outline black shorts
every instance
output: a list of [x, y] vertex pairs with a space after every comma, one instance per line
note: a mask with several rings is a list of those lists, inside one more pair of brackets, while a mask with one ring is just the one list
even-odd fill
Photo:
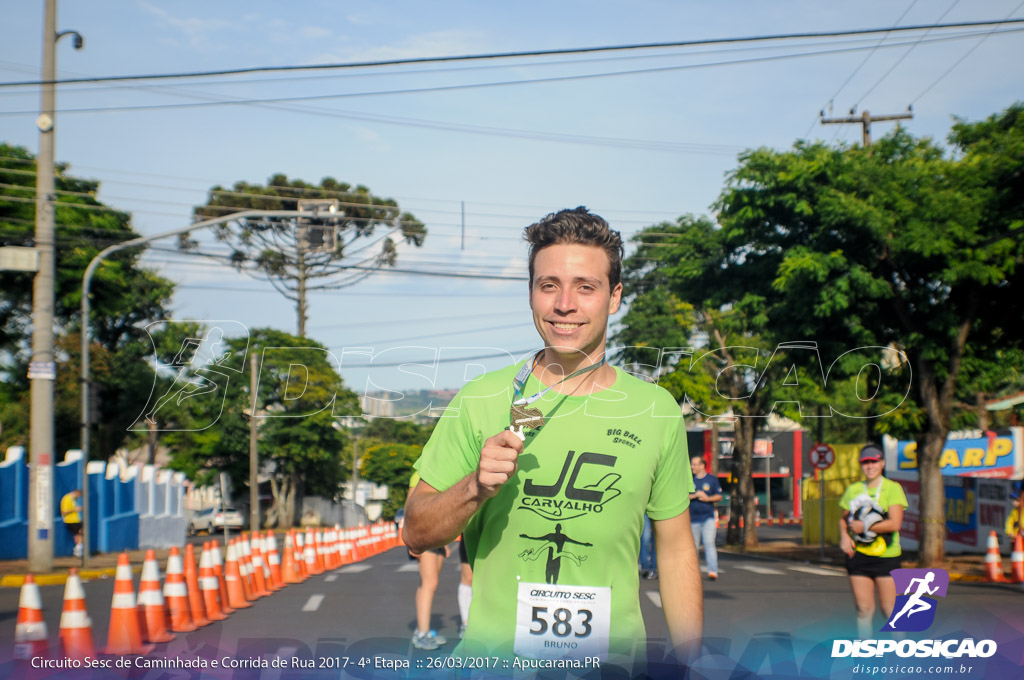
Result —
[[[436, 549], [432, 549], [424, 552], [431, 552], [436, 553], [442, 556], [442, 557], [446, 557], [446, 553], [445, 548], [440, 548]], [[419, 559], [417, 555], [415, 555], [407, 549], [408, 557], [410, 561], [415, 561]]]
[[82, 523], [73, 523], [65, 522], [65, 525], [72, 536], [77, 536], [81, 532], [82, 528]]
[[459, 542], [459, 552], [460, 562], [468, 564], [469, 563], [466, 546], [464, 535]]
[[846, 568], [850, 576], [866, 576], [872, 578], [889, 577], [892, 570], [901, 568], [901, 560], [899, 556], [886, 558], [867, 555], [856, 550], [852, 557], [847, 558]]

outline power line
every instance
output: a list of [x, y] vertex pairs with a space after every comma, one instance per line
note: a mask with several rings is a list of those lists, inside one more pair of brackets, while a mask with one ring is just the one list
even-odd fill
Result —
[[[411, 319], [403, 318], [399, 320], [402, 324], [409, 324], [431, 322], [443, 322], [477, 320], [486, 318], [503, 317], [508, 317], [508, 312], [499, 312], [495, 313], [442, 317], [435, 316], [415, 318]], [[318, 324], [309, 326], [309, 330], [327, 330], [341, 328], [352, 328], [352, 323], [346, 323], [342, 324], [336, 324], [322, 325]], [[397, 319], [390, 319], [383, 321], [373, 321], [367, 322], [360, 320], [358, 324], [360, 328], [376, 326], [389, 326], [394, 324]]]
[[[870, 88], [855, 102], [854, 107], [858, 106], [861, 102], [865, 99], [893, 72], [920, 43], [930, 32], [926, 31], [917, 42], [910, 46]], [[958, 4], [960, 0], [954, 0], [937, 20], [940, 21]]]
[[[632, 75], [649, 74], [742, 64], [749, 64], [860, 51], [867, 48], [854, 47], [723, 61], [598, 73], [583, 74], [491, 82], [433, 86], [384, 90], [284, 97], [238, 99], [184, 103], [71, 108], [59, 109], [60, 114], [125, 112], [134, 111], [170, 110], [189, 108], [205, 108], [230, 105], [266, 104], [305, 101], [318, 101], [349, 98], [458, 91], [532, 84], [566, 82]], [[35, 110], [0, 112], [0, 116], [35, 115]], [[927, 40], [928, 43], [969, 38], [974, 36], [959, 35], [954, 37], [943, 37]], [[880, 47], [889, 48], [902, 47], [913, 43], [892, 43]], [[1006, 29], [990, 33], [1016, 33], [1024, 29]], [[1024, 23], [1024, 19], [1002, 22], [1005, 23]], [[985, 26], [994, 22], [980, 22]]]
[[[852, 80], [866, 63], [877, 51], [877, 50], [888, 37], [891, 31], [885, 33], [875, 46], [864, 58], [836, 91], [829, 99], [830, 106], [840, 93]], [[917, 3], [918, 0], [913, 0], [896, 21], [897, 26]], [[926, 33], [922, 35], [927, 35], [927, 31]]]
[[1, 82], [0, 87], [39, 86], [51, 84], [62, 85], [76, 83], [86, 83], [209, 77], [255, 73], [353, 69], [431, 63], [443, 63], [592, 53], [599, 52], [663, 49], [703, 45], [852, 36], [873, 34], [956, 28], [965, 28], [1007, 23], [1003, 21], [977, 21], [945, 24], [917, 25], [913, 26], [796, 33], [652, 43], [640, 43], [605, 46], [449, 56], [307, 65], [265, 66], [243, 68], [156, 74], [112, 76], [11, 82]]
[[[464, 362], [496, 358], [504, 358], [522, 356], [534, 351], [536, 348], [505, 352], [495, 354], [435, 359], [432, 364]], [[416, 361], [400, 361], [402, 362], [384, 363], [358, 364], [348, 364], [342, 368], [357, 369], [386, 368], [391, 368], [418, 364]]]
[[[501, 330], [518, 329], [524, 330], [533, 328], [522, 322], [514, 324], [508, 324], [483, 328], [469, 329], [459, 329], [457, 330], [449, 329], [445, 331], [402, 338], [390, 338], [386, 340], [368, 341], [364, 341], [360, 340], [347, 342], [347, 346], [367, 346], [388, 343], [397, 343], [442, 337], [470, 335]], [[393, 323], [400, 320], [394, 319]]]
[[[488, 293], [458, 293], [439, 291], [441, 292], [420, 293], [413, 291], [396, 291], [392, 292], [376, 291], [367, 291], [361, 289], [358, 296], [377, 297], [397, 297], [401, 298], [412, 297], [422, 297], [435, 299], [448, 297], [455, 298], [498, 298], [513, 297], [522, 298], [522, 293], [504, 293], [500, 292]], [[189, 284], [176, 283], [174, 288], [189, 290], [207, 290], [242, 293], [251, 293], [265, 295], [269, 292], [268, 288], [262, 288]], [[311, 291], [310, 296], [319, 295], [315, 291]]]
[[[935, 80], [911, 101], [911, 105], [915, 103], [923, 97], [932, 89], [955, 69], [965, 60], [994, 33], [990, 32], [983, 36], [980, 40], [965, 53]], [[1004, 23], [1011, 23], [1011, 21], [1024, 21], [1021, 19], [1009, 20], [1009, 17], [1016, 13], [1024, 5], [1024, 1], [1015, 7], [1008, 15]]]
[[[304, 84], [317, 81], [372, 77], [376, 78], [394, 76], [422, 76], [426, 74], [459, 74], [474, 71], [521, 68], [527, 64], [512, 63], [478, 65], [454, 68], [436, 68], [405, 70], [372, 71], [361, 73], [348, 73], [321, 75], [262, 78], [247, 78], [231, 80], [199, 81], [187, 83], [190, 87], [203, 86], [247, 85], [275, 83]], [[696, 51], [692, 50], [654, 54], [619, 55], [593, 58], [538, 61], [528, 63], [529, 67], [573, 66], [586, 64], [646, 60], [687, 58], [728, 53], [751, 52], [782, 49], [784, 45], [766, 45], [762, 46]], [[186, 90], [174, 84], [145, 86], [135, 85], [106, 85], [98, 87], [75, 87], [75, 85], [88, 85], [88, 83], [69, 83], [73, 88], [64, 90], [65, 94], [71, 94], [137, 90], [158, 91], [163, 90], [182, 96], [204, 97], [202, 93]], [[851, 40], [831, 40], [819, 42], [801, 42], [802, 47], [843, 44], [858, 44], [866, 42], [869, 38], [856, 38]], [[10, 69], [34, 74], [39, 68], [30, 65], [7, 62]], [[91, 74], [72, 71], [64, 71], [77, 78], [92, 78]], [[13, 96], [35, 95], [35, 89], [28, 89], [22, 93], [13, 93]], [[36, 88], [33, 83], [25, 87]]]

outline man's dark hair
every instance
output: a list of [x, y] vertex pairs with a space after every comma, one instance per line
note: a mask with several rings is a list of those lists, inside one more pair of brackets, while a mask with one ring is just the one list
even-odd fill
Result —
[[613, 230], [603, 218], [588, 211], [586, 207], [580, 206], [574, 209], [566, 209], [550, 214], [525, 229], [525, 238], [530, 245], [529, 256], [529, 274], [531, 285], [534, 277], [534, 264], [537, 253], [548, 246], [567, 244], [574, 244], [596, 246], [604, 250], [609, 260], [609, 278], [611, 290], [621, 281], [621, 266], [623, 255], [622, 239], [618, 231]]

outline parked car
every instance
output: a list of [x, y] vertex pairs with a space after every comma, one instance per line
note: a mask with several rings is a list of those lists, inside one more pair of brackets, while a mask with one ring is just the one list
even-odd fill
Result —
[[244, 518], [237, 510], [230, 508], [223, 510], [219, 508], [208, 508], [194, 514], [188, 525], [188, 535], [195, 535], [201, 531], [209, 533], [223, 530], [225, 526], [229, 529], [241, 529], [244, 525]]

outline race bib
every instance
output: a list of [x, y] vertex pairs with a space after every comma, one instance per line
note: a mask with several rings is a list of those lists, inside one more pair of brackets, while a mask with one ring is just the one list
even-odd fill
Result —
[[520, 656], [543, 659], [597, 657], [604, 662], [608, 656], [610, 632], [611, 587], [573, 586], [520, 582], [518, 589], [515, 638], [513, 651]]

